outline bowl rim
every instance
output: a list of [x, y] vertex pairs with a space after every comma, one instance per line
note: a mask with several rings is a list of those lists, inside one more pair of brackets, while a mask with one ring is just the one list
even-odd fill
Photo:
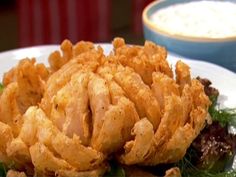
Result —
[[200, 37], [196, 37], [184, 35], [176, 34], [172, 34], [165, 30], [160, 28], [157, 26], [149, 19], [147, 14], [151, 7], [156, 6], [161, 3], [165, 1], [166, 0], [158, 0], [151, 3], [144, 8], [142, 15], [143, 25], [145, 25], [155, 32], [168, 37], [171, 38], [175, 38], [181, 40], [196, 42], [231, 42], [236, 41], [236, 36], [220, 38]]

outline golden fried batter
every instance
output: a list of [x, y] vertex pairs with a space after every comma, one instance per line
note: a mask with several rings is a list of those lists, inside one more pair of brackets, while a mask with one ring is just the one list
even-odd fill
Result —
[[145, 85], [145, 84], [141, 78], [137, 73], [133, 72], [133, 70], [128, 68], [124, 68], [116, 73], [114, 77], [114, 79], [124, 90], [128, 98], [132, 101], [133, 101], [136, 107], [138, 113], [141, 118], [146, 117], [153, 125], [155, 131], [160, 122], [160, 118], [161, 116], [159, 104], [154, 96], [154, 95], [149, 86]]
[[[107, 162], [112, 156], [120, 163], [127, 165], [155, 165], [165, 163], [173, 163], [179, 161], [185, 154], [187, 149], [206, 124], [206, 119], [210, 103], [209, 98], [205, 95], [203, 87], [199, 81], [191, 78], [189, 66], [181, 61], [177, 62], [175, 72], [177, 78], [173, 78], [173, 72], [167, 60], [167, 51], [162, 47], [148, 41], [142, 46], [136, 46], [126, 45], [124, 40], [116, 37], [113, 42], [114, 50], [109, 56], [105, 56], [101, 47], [96, 47], [90, 42], [81, 41], [74, 45], [67, 39], [61, 45], [61, 51], [55, 51], [49, 57], [50, 68], [46, 68], [43, 64], [36, 64], [35, 60], [25, 59], [20, 61], [18, 65], [5, 74], [3, 81], [5, 87], [0, 97], [0, 147], [0, 160], [8, 165], [14, 160], [15, 169], [29, 174], [32, 170], [36, 176], [55, 176], [66, 177], [101, 176], [110, 168]], [[166, 177], [180, 177], [179, 168], [172, 168], [166, 172]], [[20, 174], [19, 172], [11, 171], [9, 175]]]
[[176, 75], [176, 81], [179, 85], [180, 87], [180, 91], [182, 91], [183, 87], [187, 84], [191, 84], [191, 78], [190, 71], [190, 67], [181, 61], [177, 61], [176, 66], [176, 71], [175, 69]]
[[145, 84], [151, 85], [152, 81], [152, 73], [156, 71], [164, 73], [170, 77], [174, 77], [171, 69], [166, 59], [167, 53], [164, 47], [158, 46], [153, 43], [149, 41], [145, 42], [145, 43], [144, 47], [136, 46], [132, 46], [125, 45], [124, 40], [123, 40], [119, 38], [115, 38], [113, 42], [113, 44], [115, 48], [115, 54], [122, 65], [132, 67], [135, 71], [135, 72], [139, 74], [143, 80]]

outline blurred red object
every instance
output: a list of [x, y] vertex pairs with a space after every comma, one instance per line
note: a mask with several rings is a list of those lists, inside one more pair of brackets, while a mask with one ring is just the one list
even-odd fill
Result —
[[133, 32], [137, 35], [142, 35], [143, 31], [142, 20], [142, 14], [143, 10], [147, 5], [153, 1], [154, 0], [132, 0], [132, 28]]
[[48, 44], [57, 44], [62, 42], [65, 38], [69, 39], [74, 42], [81, 40], [90, 40], [96, 42], [100, 42], [110, 40], [110, 33], [111, 1], [109, 0], [18, 0], [19, 33], [19, 46], [22, 47], [35, 45]]
[[[17, 1], [19, 24], [19, 47], [47, 44], [59, 44], [65, 39], [69, 39], [74, 43], [80, 40], [89, 40], [95, 42], [106, 42], [111, 40], [111, 6], [112, 0], [19, 0]], [[146, 5], [154, 0], [132, 0], [132, 31], [138, 36], [142, 36], [142, 12]]]

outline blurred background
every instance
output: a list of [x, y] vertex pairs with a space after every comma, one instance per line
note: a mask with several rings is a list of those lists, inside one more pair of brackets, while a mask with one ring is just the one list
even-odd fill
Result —
[[28, 46], [50, 44], [60, 44], [64, 38], [70, 39], [74, 43], [80, 40], [89, 40], [95, 42], [110, 42], [114, 37], [119, 36], [126, 39], [127, 43], [138, 44], [142, 44], [144, 41], [142, 27], [142, 12], [144, 7], [153, 0], [0, 0], [0, 51], [3, 51]]

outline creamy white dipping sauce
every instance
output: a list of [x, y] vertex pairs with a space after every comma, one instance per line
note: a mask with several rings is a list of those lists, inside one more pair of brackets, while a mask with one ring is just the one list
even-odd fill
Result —
[[202, 1], [196, 1], [174, 5], [164, 8], [155, 12], [150, 18], [151, 20], [158, 28], [171, 34], [186, 36], [198, 37], [211, 38], [215, 38], [236, 37], [236, 3], [224, 1], [214, 1], [204, 0]]

